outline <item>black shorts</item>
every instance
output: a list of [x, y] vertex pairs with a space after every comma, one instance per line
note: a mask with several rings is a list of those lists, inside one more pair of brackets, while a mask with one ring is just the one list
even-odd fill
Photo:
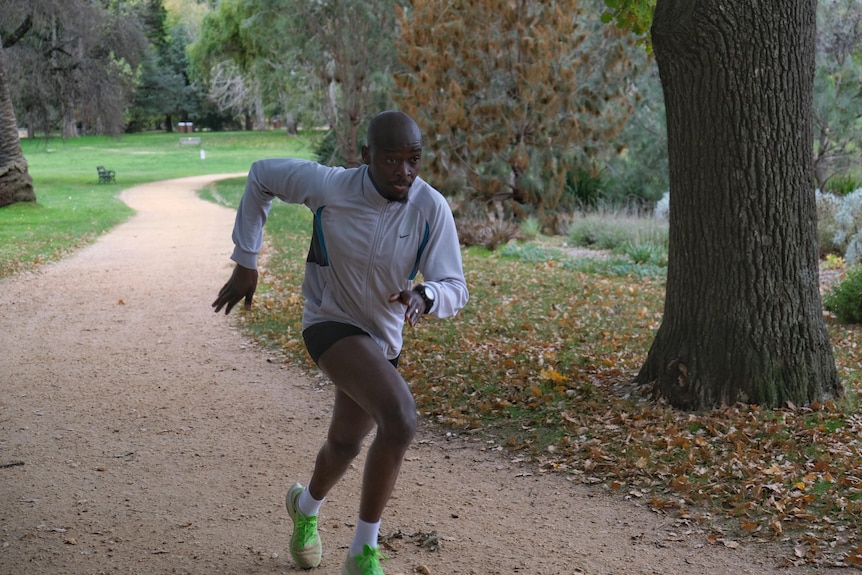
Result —
[[[370, 338], [369, 334], [360, 328], [350, 324], [332, 321], [328, 321], [312, 325], [305, 329], [302, 334], [307, 349], [311, 357], [315, 363], [319, 364], [319, 357], [335, 343], [344, 338], [357, 335], [363, 335]], [[399, 356], [388, 361], [395, 367], [398, 367]]]

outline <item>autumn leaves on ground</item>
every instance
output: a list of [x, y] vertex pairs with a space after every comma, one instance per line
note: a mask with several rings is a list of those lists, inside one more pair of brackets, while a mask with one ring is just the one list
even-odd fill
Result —
[[[544, 473], [564, 474], [586, 484], [603, 484], [610, 490], [694, 520], [721, 520], [741, 536], [787, 542], [787, 564], [862, 565], [862, 475], [862, 417], [856, 413], [857, 387], [862, 384], [862, 328], [829, 321], [838, 368], [848, 390], [842, 402], [772, 410], [739, 405], [701, 414], [682, 413], [647, 398], [648, 391], [631, 385], [661, 319], [664, 281], [660, 276], [619, 271], [610, 264], [597, 270], [594, 263], [573, 259], [560, 249], [483, 251], [467, 250], [464, 265], [471, 291], [471, 303], [458, 318], [407, 335], [406, 346], [423, 349], [421, 354], [408, 354], [402, 365], [423, 414], [456, 430], [489, 434]], [[245, 322], [260, 338], [287, 351], [295, 361], [309, 364], [299, 336], [301, 253], [307, 239], [301, 213], [286, 206], [275, 209], [268, 225], [273, 246], [264, 280], [269, 287]], [[218, 193], [225, 198], [236, 192], [225, 182]]]

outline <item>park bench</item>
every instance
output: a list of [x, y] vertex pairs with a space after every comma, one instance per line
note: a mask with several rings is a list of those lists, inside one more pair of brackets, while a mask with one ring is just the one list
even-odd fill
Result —
[[180, 145], [198, 145], [202, 142], [200, 137], [181, 137], [179, 141]]
[[115, 171], [111, 170], [107, 170], [102, 166], [98, 166], [97, 169], [98, 174], [98, 178], [99, 183], [107, 183], [115, 181]]

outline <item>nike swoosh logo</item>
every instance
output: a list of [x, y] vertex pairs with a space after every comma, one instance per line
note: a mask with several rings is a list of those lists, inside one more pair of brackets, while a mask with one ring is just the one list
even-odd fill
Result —
[[407, 237], [411, 234], [407, 234], [403, 235], [399, 235], [399, 239], [402, 239]]

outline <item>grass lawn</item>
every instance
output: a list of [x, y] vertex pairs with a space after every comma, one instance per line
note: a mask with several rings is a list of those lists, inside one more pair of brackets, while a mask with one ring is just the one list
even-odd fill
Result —
[[[237, 132], [194, 134], [201, 137], [201, 145], [180, 145], [179, 134], [154, 133], [127, 135], [121, 138], [87, 137], [70, 140], [22, 140], [22, 146], [35, 187], [37, 202], [17, 204], [0, 209], [0, 278], [34, 265], [55, 260], [87, 243], [130, 216], [132, 211], [115, 197], [119, 191], [140, 183], [212, 173], [245, 172], [255, 159], [274, 156], [310, 156], [309, 138], [288, 138], [283, 131]], [[116, 182], [99, 185], [96, 168], [100, 164], [116, 172]], [[201, 160], [201, 148], [205, 151], [206, 160]]]
[[[681, 413], [646, 398], [631, 383], [660, 324], [664, 294], [664, 277], [653, 263], [626, 266], [579, 260], [541, 240], [498, 250], [464, 249], [464, 265], [472, 300], [456, 319], [424, 322], [419, 330], [406, 330], [402, 372], [411, 384], [421, 413], [457, 433], [480, 434], [490, 447], [508, 450], [511, 457], [532, 463], [537, 473], [555, 473], [639, 500], [656, 509], [711, 526], [716, 541], [747, 537], [788, 541], [788, 562], [828, 565], [861, 563], [862, 497], [862, 420], [855, 401], [862, 381], [862, 328], [828, 320], [839, 370], [849, 394], [837, 404], [771, 410], [739, 405], [704, 413]], [[305, 141], [287, 139], [283, 133], [251, 134], [203, 135], [208, 160], [202, 164], [197, 147], [178, 147], [178, 136], [153, 135], [129, 136], [121, 140], [87, 139], [69, 144], [25, 143], [40, 203], [0, 209], [1, 269], [5, 275], [66, 253], [128, 216], [128, 210], [113, 198], [118, 190], [140, 182], [213, 172], [245, 171], [255, 158], [277, 155], [309, 156]], [[310, 215], [304, 207], [275, 204], [268, 222], [267, 264], [253, 311], [238, 317], [259, 340], [282, 350], [287, 361], [314, 369], [302, 345], [300, 329], [302, 271], [309, 238]], [[242, 191], [243, 179], [220, 181], [208, 196], [235, 206]], [[96, 164], [117, 170], [117, 184], [96, 185]]]

